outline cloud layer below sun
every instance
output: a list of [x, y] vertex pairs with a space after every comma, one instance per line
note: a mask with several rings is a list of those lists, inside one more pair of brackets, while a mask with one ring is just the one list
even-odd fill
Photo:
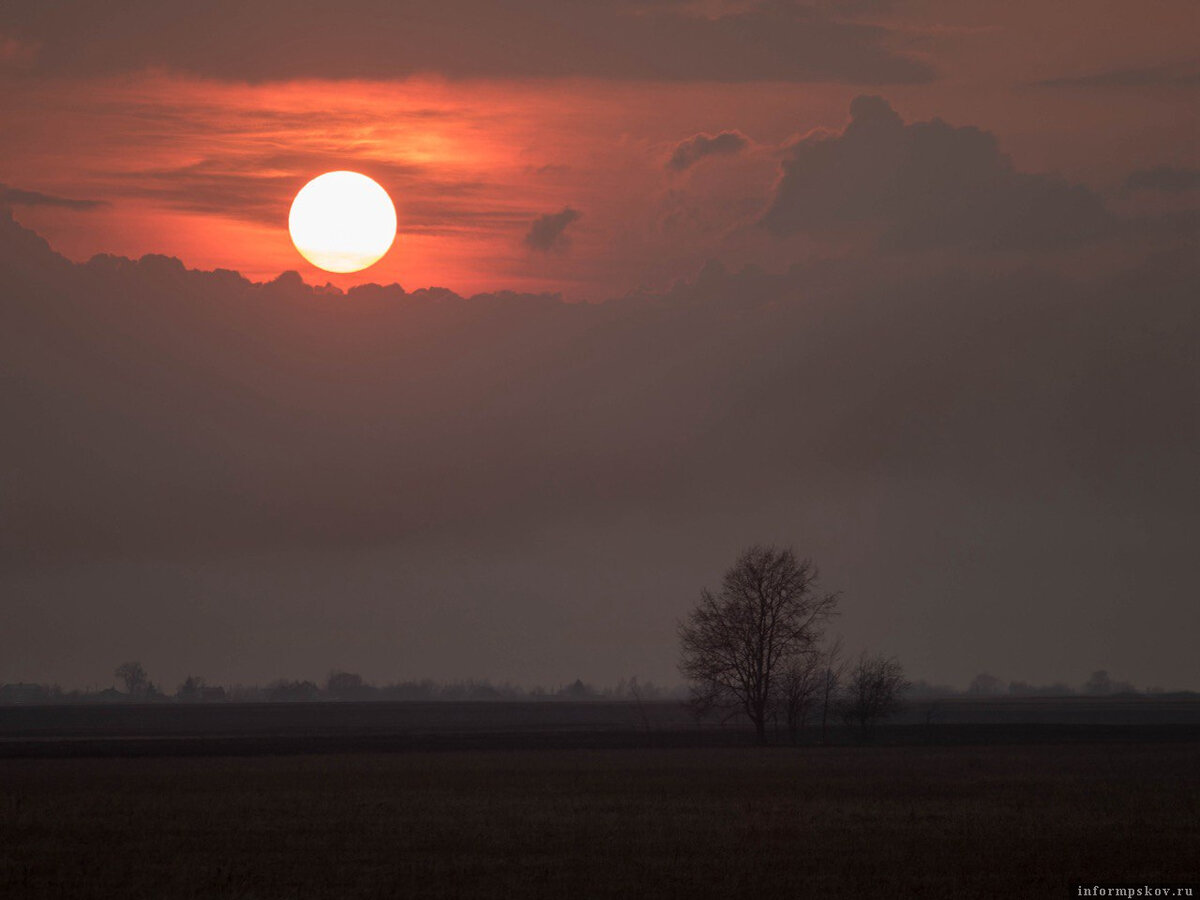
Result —
[[1160, 253], [1078, 278], [1044, 265], [971, 271], [870, 256], [800, 265], [779, 273], [713, 266], [674, 288], [591, 305], [508, 291], [465, 299], [450, 292], [361, 285], [343, 296], [305, 285], [295, 274], [257, 285], [232, 272], [196, 272], [165, 256], [70, 263], [12, 220], [0, 218], [0, 349], [6, 362], [0, 405], [11, 427], [0, 458], [1, 659], [28, 678], [85, 679], [132, 654], [169, 679], [200, 669], [230, 681], [319, 673], [339, 659], [373, 677], [487, 677], [546, 682], [627, 672], [673, 681], [674, 621], [746, 540], [793, 540], [818, 559], [829, 585], [848, 592], [841, 628], [856, 646], [882, 646], [908, 660], [915, 675], [965, 682], [979, 669], [1019, 665], [1022, 678], [1076, 680], [1102, 664], [1139, 681], [1183, 685], [1190, 676], [1197, 496], [1195, 474], [1199, 273], [1192, 253]]

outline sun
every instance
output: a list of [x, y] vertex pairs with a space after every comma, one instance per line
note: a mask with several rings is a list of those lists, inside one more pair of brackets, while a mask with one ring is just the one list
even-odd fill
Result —
[[388, 252], [396, 236], [397, 220], [394, 204], [384, 188], [367, 176], [352, 171], [331, 171], [312, 179], [297, 193], [290, 210], [288, 225], [292, 241], [302, 256], [315, 266], [333, 273], [348, 273], [362, 270], [374, 264]]

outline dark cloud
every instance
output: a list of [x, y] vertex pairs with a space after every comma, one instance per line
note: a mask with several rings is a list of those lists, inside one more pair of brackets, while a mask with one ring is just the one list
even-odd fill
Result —
[[565, 230], [581, 217], [581, 213], [567, 206], [561, 212], [541, 215], [531, 225], [523, 240], [524, 244], [531, 249], [544, 252], [565, 250], [569, 245], [569, 240]]
[[965, 683], [980, 668], [1002, 668], [1036, 680], [1077, 680], [1101, 665], [1171, 686], [1192, 680], [1200, 488], [1194, 475], [1200, 398], [1200, 273], [1193, 253], [1159, 255], [1081, 280], [1038, 268], [917, 270], [870, 257], [803, 265], [780, 274], [712, 267], [668, 292], [588, 305], [504, 292], [464, 299], [448, 291], [365, 286], [333, 301], [292, 274], [261, 285], [228, 271], [196, 272], [165, 256], [70, 263], [10, 219], [0, 217], [0, 412], [7, 426], [0, 452], [0, 659], [10, 675], [78, 682], [105, 677], [116, 660], [137, 655], [167, 684], [195, 670], [221, 680], [320, 675], [334, 664], [354, 665], [370, 677], [610, 678], [623, 673], [674, 679], [674, 622], [749, 540], [790, 540], [819, 560], [829, 587], [846, 590], [842, 627], [853, 644], [887, 647], [915, 674]]
[[71, 199], [46, 194], [41, 192], [19, 189], [0, 184], [0, 205], [21, 206], [51, 207], [82, 211], [90, 211], [109, 206], [105, 201]]
[[886, 246], [915, 249], [956, 245], [992, 249], [1038, 249], [1060, 247], [1112, 233], [1114, 224], [1101, 199], [1087, 188], [1053, 176], [1017, 172], [999, 149], [995, 136], [972, 126], [954, 127], [938, 119], [906, 124], [882, 96], [858, 96], [850, 106], [851, 120], [840, 135], [813, 135], [796, 144], [782, 165], [782, 175], [761, 224], [778, 235], [806, 232], [820, 234], [847, 228], [875, 228]]
[[1043, 80], [1035, 83], [1038, 87], [1097, 88], [1186, 87], [1200, 85], [1200, 59], [1186, 62], [1147, 67], [1116, 69], [1080, 76], [1072, 76]]
[[1125, 184], [1126, 189], [1136, 191], [1151, 190], [1174, 194], [1179, 194], [1200, 188], [1200, 170], [1161, 165], [1153, 168], [1134, 171], [1127, 178]]
[[212, 77], [255, 81], [292, 78], [395, 78], [431, 72], [456, 77], [583, 77], [678, 81], [837, 81], [853, 83], [902, 83], [928, 81], [934, 76], [927, 64], [889, 49], [890, 31], [877, 25], [841, 20], [819, 9], [784, 3], [753, 4], [713, 17], [697, 14], [686, 5], [560, 0], [529, 0], [500, 4], [485, 0], [411, 0], [405, 3], [364, 0], [290, 7], [283, 14], [276, 4], [223, 0], [200, 4], [149, 3], [97, 4], [80, 0], [48, 0], [34, 4], [0, 5], [0, 32], [38, 47], [34, 70], [54, 75], [107, 73], [160, 67]]
[[699, 134], [678, 144], [667, 162], [667, 168], [677, 172], [683, 171], [706, 157], [717, 155], [733, 155], [740, 152], [750, 143], [746, 137], [735, 131], [725, 131], [714, 136]]

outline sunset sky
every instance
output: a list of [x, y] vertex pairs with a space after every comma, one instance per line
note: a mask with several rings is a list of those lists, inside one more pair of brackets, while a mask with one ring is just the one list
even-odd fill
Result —
[[[296, 268], [308, 280], [325, 277], [298, 257], [280, 226], [298, 187], [323, 170], [348, 167], [373, 176], [394, 196], [400, 216], [399, 245], [383, 264], [334, 283], [398, 282], [406, 287], [445, 286], [462, 293], [501, 289], [560, 291], [566, 298], [595, 300], [691, 276], [706, 259], [781, 265], [840, 250], [838, 236], [811, 229], [784, 240], [757, 227], [790, 146], [807, 135], [843, 129], [853, 96], [880, 93], [907, 122], [934, 119], [990, 131], [1017, 171], [1055, 174], [1094, 191], [1117, 209], [1150, 202], [1122, 189], [1132, 170], [1195, 166], [1195, 107], [1199, 73], [1196, 5], [1189, 2], [839, 2], [795, 3], [653, 2], [395, 3], [358, 1], [345, 4], [11, 3], [0, 12], [1, 176], [8, 186], [78, 203], [18, 202], [17, 216], [71, 258], [165, 253], [199, 269], [230, 268], [259, 280]], [[678, 147], [695, 136], [733, 131], [745, 138], [740, 147], [676, 170], [666, 165]], [[570, 207], [581, 214], [564, 232], [570, 248], [531, 249], [522, 240], [534, 219]]]
[[[674, 681], [674, 622], [745, 543], [792, 542], [846, 593], [846, 640], [900, 655], [913, 677], [962, 683], [983, 669], [1007, 678], [1080, 681], [1098, 667], [1141, 683], [1195, 687], [1197, 489], [1197, 230], [1200, 226], [1200, 7], [1192, 0], [765, 0], [437, 0], [323, 3], [18, 0], [0, 5], [0, 203], [3, 292], [5, 448], [0, 680], [104, 681], [114, 664], [132, 656], [169, 684], [189, 673], [250, 682], [350, 667], [369, 677], [482, 677], [545, 682], [637, 676]], [[350, 276], [325, 273], [299, 256], [286, 231], [291, 199], [312, 177], [341, 168], [372, 176], [395, 201], [399, 236], [384, 260]], [[340, 307], [304, 285], [352, 289]]]

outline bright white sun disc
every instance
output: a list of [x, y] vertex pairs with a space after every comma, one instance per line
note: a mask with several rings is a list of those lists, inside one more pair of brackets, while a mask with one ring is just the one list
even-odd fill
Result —
[[387, 192], [371, 178], [352, 171], [333, 171], [321, 175], [308, 182], [296, 195], [290, 210], [288, 226], [293, 243], [304, 258], [321, 269], [336, 273], [355, 272], [371, 266], [385, 255], [393, 243], [398, 228], [395, 208]]

